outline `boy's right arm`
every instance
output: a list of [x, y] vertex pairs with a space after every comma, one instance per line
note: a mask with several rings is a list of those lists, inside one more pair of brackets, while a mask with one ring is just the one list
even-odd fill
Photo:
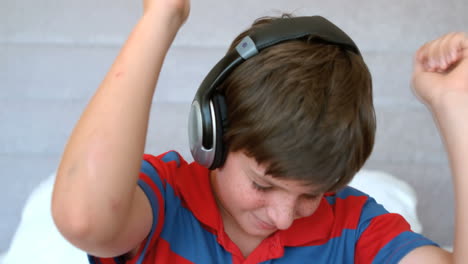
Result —
[[127, 253], [139, 245], [149, 233], [153, 218], [148, 200], [137, 184], [144, 148], [150, 109], [155, 87], [164, 58], [177, 32], [188, 16], [189, 10], [189, 0], [144, 0], [144, 12], [108, 73], [86, 108], [71, 135], [64, 152], [58, 171], [53, 193], [52, 212], [55, 223], [62, 234], [76, 246], [93, 255], [103, 257], [111, 257]]

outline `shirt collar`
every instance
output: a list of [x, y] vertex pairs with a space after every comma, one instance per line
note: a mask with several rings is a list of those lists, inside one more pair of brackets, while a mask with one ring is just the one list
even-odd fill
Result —
[[222, 223], [221, 216], [214, 197], [209, 177], [210, 171], [206, 168], [194, 162], [188, 165], [188, 170], [180, 175], [178, 175], [176, 180], [180, 192], [186, 205], [188, 208], [200, 222], [214, 231], [218, 231], [222, 229]]

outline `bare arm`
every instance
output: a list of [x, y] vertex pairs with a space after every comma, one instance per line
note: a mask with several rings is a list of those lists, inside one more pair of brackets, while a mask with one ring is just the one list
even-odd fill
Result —
[[452, 255], [440, 249], [433, 247], [427, 247], [415, 250], [403, 259], [401, 263], [465, 263], [468, 258], [468, 166], [467, 158], [468, 154], [468, 38], [466, 34], [460, 33], [452, 33], [426, 44], [417, 51], [413, 77], [413, 85], [416, 94], [430, 109], [437, 124], [449, 158], [453, 180], [456, 206], [454, 251]]
[[74, 244], [87, 252], [100, 256], [114, 256], [128, 252], [144, 239], [150, 230], [152, 218], [148, 200], [137, 186], [137, 181], [143, 153], [152, 98], [164, 58], [178, 30], [187, 18], [189, 10], [189, 0], [144, 0], [144, 13], [129, 37], [105, 78], [90, 101], [73, 131], [65, 149], [58, 171], [53, 193], [52, 210], [54, 221], [63, 235]]

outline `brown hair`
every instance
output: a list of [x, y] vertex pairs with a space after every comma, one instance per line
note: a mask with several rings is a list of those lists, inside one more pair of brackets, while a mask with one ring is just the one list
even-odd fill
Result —
[[[307, 183], [321, 186], [323, 191], [334, 191], [348, 184], [355, 174], [364, 164], [373, 149], [376, 123], [372, 97], [372, 85], [370, 73], [362, 57], [339, 46], [327, 43], [317, 38], [310, 38], [304, 41], [298, 40], [290, 41], [270, 47], [238, 66], [223, 83], [220, 88], [224, 92], [228, 109], [229, 125], [223, 139], [229, 152], [243, 151], [249, 156], [255, 158], [258, 163], [266, 166], [266, 174], [273, 176], [303, 181]], [[233, 49], [249, 32], [276, 19], [289, 19], [289, 14], [280, 18], [262, 18], [254, 22], [251, 28], [240, 34], [233, 42], [229, 50]]]

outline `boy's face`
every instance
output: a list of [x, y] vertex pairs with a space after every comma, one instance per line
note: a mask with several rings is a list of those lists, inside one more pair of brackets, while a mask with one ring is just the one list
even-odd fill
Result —
[[264, 238], [276, 231], [289, 228], [295, 219], [312, 215], [319, 205], [323, 194], [315, 191], [315, 187], [299, 181], [275, 178], [264, 174], [265, 169], [256, 162], [254, 158], [250, 158], [242, 152], [230, 152], [223, 167], [212, 171], [211, 178], [214, 191], [226, 230], [233, 230], [249, 236]]

